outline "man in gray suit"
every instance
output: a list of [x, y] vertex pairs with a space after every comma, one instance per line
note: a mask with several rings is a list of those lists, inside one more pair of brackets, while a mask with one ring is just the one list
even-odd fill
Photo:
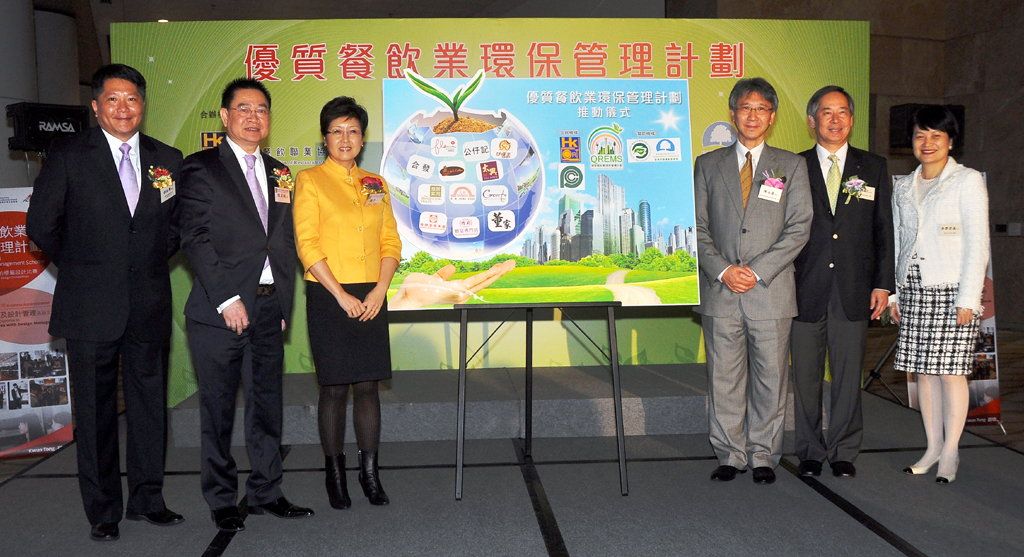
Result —
[[773, 87], [761, 77], [737, 81], [729, 97], [730, 115], [739, 135], [736, 144], [702, 155], [695, 160], [696, 233], [699, 253], [701, 305], [696, 309], [702, 316], [709, 383], [709, 438], [720, 464], [712, 473], [711, 480], [729, 481], [750, 465], [755, 483], [774, 483], [774, 468], [781, 458], [791, 321], [797, 313], [793, 262], [809, 238], [812, 210], [805, 159], [795, 154], [765, 145], [765, 139], [775, 119], [779, 99]]

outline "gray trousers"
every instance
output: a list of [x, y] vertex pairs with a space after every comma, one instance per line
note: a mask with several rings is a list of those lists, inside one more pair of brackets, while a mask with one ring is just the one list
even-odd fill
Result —
[[[805, 322], [793, 321], [791, 338], [795, 407], [795, 455], [801, 460], [823, 461], [827, 458], [832, 463], [839, 461], [853, 462], [857, 457], [861, 443], [863, 431], [860, 384], [868, 321], [848, 321], [843, 310], [837, 289], [833, 286], [826, 315], [817, 322]], [[831, 376], [827, 433], [822, 430], [824, 367], [827, 352]]]
[[748, 467], [776, 467], [781, 457], [784, 425], [788, 354], [791, 319], [752, 320], [739, 315], [733, 317], [701, 317], [706, 350], [709, 388], [709, 437], [719, 463], [742, 469]]

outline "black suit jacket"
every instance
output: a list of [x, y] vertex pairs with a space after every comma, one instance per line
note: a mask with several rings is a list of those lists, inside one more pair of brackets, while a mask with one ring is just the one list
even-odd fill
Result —
[[117, 340], [130, 326], [139, 340], [156, 341], [169, 337], [171, 320], [171, 291], [167, 259], [178, 249], [178, 236], [173, 217], [178, 201], [177, 195], [162, 203], [160, 193], [148, 177], [149, 167], [164, 167], [178, 181], [182, 155], [180, 151], [140, 133], [139, 152], [141, 167], [140, 196], [134, 217], [130, 213], [110, 147], [100, 128], [94, 128], [54, 143], [35, 182], [27, 217], [27, 230], [30, 237], [56, 264], [59, 271], [53, 299], [49, 329], [51, 335], [79, 340], [102, 342]]
[[875, 189], [875, 201], [853, 198], [848, 204], [841, 185], [835, 216], [830, 210], [824, 177], [814, 148], [800, 154], [806, 159], [812, 195], [813, 217], [809, 241], [795, 261], [798, 321], [811, 322], [820, 320], [827, 308], [833, 280], [835, 276], [844, 312], [849, 320], [866, 320], [870, 318], [870, 293], [875, 288], [895, 291], [894, 248], [891, 199], [892, 188], [885, 158], [849, 146], [842, 178], [844, 184], [851, 176], [857, 176]]
[[254, 308], [257, 288], [265, 259], [269, 257], [278, 297], [285, 320], [289, 319], [293, 301], [296, 255], [293, 232], [291, 204], [276, 202], [274, 192], [276, 181], [272, 170], [287, 167], [274, 158], [261, 153], [267, 173], [268, 229], [264, 232], [256, 206], [238, 161], [225, 141], [220, 146], [192, 154], [183, 161], [180, 191], [180, 224], [182, 248], [194, 273], [194, 283], [185, 307], [185, 316], [208, 325], [227, 328], [216, 307], [238, 294], [250, 313]]

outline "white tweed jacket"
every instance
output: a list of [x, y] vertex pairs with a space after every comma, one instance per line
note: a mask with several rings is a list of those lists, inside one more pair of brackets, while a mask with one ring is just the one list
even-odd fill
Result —
[[[983, 176], [977, 171], [959, 164], [951, 156], [941, 174], [939, 180], [919, 204], [914, 188], [921, 172], [920, 165], [913, 174], [901, 178], [895, 183], [892, 200], [895, 234], [897, 294], [906, 281], [908, 268], [913, 263], [919, 263], [923, 287], [950, 284], [959, 285], [959, 293], [955, 305], [981, 313], [981, 296], [990, 255], [988, 196]], [[917, 259], [910, 260], [916, 250]]]

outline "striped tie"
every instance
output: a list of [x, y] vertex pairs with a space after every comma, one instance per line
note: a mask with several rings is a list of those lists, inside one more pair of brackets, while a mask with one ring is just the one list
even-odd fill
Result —
[[753, 182], [752, 165], [752, 156], [749, 150], [746, 154], [746, 160], [740, 171], [741, 192], [743, 207], [746, 208], [752, 187]]

